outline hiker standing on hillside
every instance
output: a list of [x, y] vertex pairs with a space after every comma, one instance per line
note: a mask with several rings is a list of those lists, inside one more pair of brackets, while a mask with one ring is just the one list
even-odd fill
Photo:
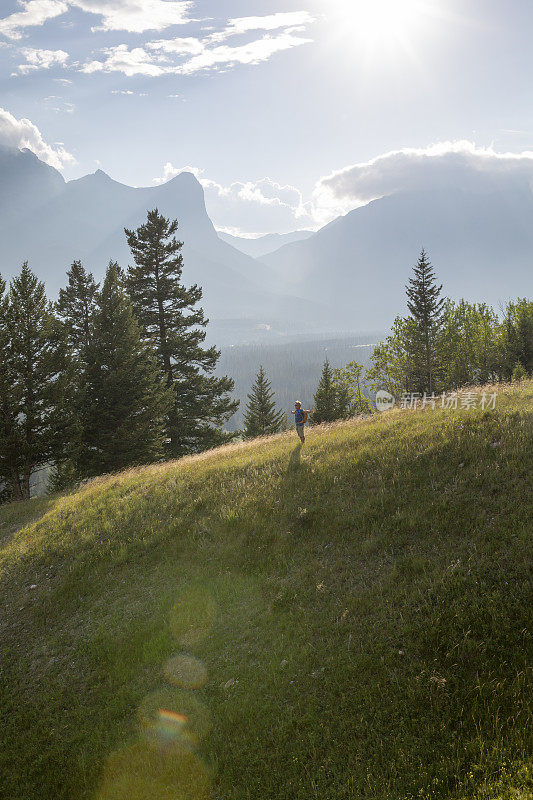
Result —
[[300, 401], [296, 401], [294, 410], [290, 412], [295, 415], [295, 419], [296, 431], [302, 443], [306, 442], [305, 441], [305, 425], [307, 421], [308, 417], [309, 411], [302, 408]]

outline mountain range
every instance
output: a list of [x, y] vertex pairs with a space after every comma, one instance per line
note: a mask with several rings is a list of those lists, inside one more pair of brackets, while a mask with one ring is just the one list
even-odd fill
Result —
[[533, 195], [529, 183], [514, 178], [491, 184], [482, 179], [391, 194], [347, 213], [314, 233], [306, 231], [248, 239], [217, 232], [206, 210], [202, 186], [192, 173], [184, 172], [162, 185], [138, 189], [119, 183], [101, 171], [67, 182], [58, 171], [39, 160], [31, 151], [0, 147], [0, 273], [7, 278], [16, 273], [25, 259], [44, 282], [52, 298], [64, 282], [66, 269], [77, 258], [100, 279], [110, 258], [126, 267], [131, 258], [122, 229], [138, 227], [152, 207], [179, 221], [179, 237], [184, 243], [184, 280], [204, 287], [203, 304], [221, 343], [237, 343], [298, 333], [386, 330], [396, 315], [405, 312], [405, 285], [422, 246], [428, 251], [445, 295], [499, 306], [509, 298], [530, 295], [533, 288]]
[[246, 254], [255, 258], [260, 258], [273, 252], [285, 245], [304, 240], [312, 236], [314, 231], [300, 230], [283, 234], [273, 233], [260, 236], [256, 238], [239, 237], [222, 231], [218, 231], [219, 238]]
[[405, 313], [405, 288], [412, 266], [422, 248], [427, 249], [445, 296], [487, 303], [498, 309], [507, 299], [531, 295], [533, 288], [533, 195], [528, 184], [509, 181], [497, 187], [445, 187], [398, 193], [374, 201], [335, 220], [306, 240], [287, 245], [262, 258], [263, 263], [276, 271], [285, 291], [293, 292], [309, 300], [335, 306], [338, 319], [355, 330], [383, 329], [389, 326], [395, 314]]
[[[58, 171], [40, 161], [31, 151], [0, 148], [0, 274], [10, 278], [25, 260], [46, 284], [49, 296], [54, 297], [65, 280], [66, 271], [73, 260], [78, 258], [100, 280], [109, 260], [117, 260], [124, 268], [131, 260], [123, 228], [135, 228], [145, 220], [147, 210], [157, 207], [164, 215], [179, 219], [178, 237], [184, 242], [184, 281], [198, 284], [205, 290], [202, 304], [224, 339], [241, 341], [269, 331], [288, 332], [313, 329], [314, 321], [308, 310], [315, 305], [276, 290], [276, 277], [273, 271], [220, 239], [206, 211], [202, 186], [191, 173], [183, 172], [163, 185], [146, 188], [134, 188], [119, 183], [100, 170], [67, 183]], [[320, 319], [322, 305], [315, 307], [316, 318]]]

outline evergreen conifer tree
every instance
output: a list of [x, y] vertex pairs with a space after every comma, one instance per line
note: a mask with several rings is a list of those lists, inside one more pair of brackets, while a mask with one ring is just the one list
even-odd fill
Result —
[[262, 366], [260, 366], [256, 379], [248, 396], [248, 402], [244, 418], [245, 426], [243, 435], [247, 438], [251, 438], [273, 434], [278, 432], [282, 429], [284, 417], [283, 411], [276, 411], [276, 405], [273, 399], [274, 394]]
[[408, 300], [407, 305], [414, 323], [414, 338], [412, 343], [413, 361], [413, 373], [412, 377], [416, 390], [420, 392], [428, 391], [433, 392], [437, 386], [438, 362], [436, 341], [440, 326], [444, 299], [440, 297], [442, 286], [437, 286], [432, 266], [423, 248], [417, 263], [413, 269], [413, 277], [409, 279], [406, 289]]
[[30, 477], [35, 470], [55, 459], [63, 447], [65, 432], [61, 413], [70, 376], [68, 351], [63, 330], [53, 312], [53, 308], [46, 298], [44, 285], [36, 278], [25, 261], [20, 274], [11, 281], [8, 303], [4, 318], [9, 341], [7, 347], [8, 377], [12, 384], [7, 397], [7, 420], [11, 427], [10, 446], [4, 453], [10, 454], [10, 466], [6, 478], [10, 480], [15, 498], [30, 498]]
[[337, 386], [334, 378], [334, 374], [328, 360], [326, 358], [318, 386], [314, 396], [314, 409], [312, 413], [312, 418], [313, 424], [319, 424], [325, 422], [332, 422], [345, 416], [347, 406], [349, 399], [345, 390]]
[[83, 388], [86, 376], [88, 351], [92, 343], [97, 294], [99, 286], [94, 280], [93, 276], [85, 270], [81, 262], [77, 260], [73, 262], [67, 273], [68, 282], [66, 287], [60, 289], [56, 310], [64, 325], [74, 365], [73, 375], [69, 393], [66, 398], [63, 415], [67, 445], [63, 456], [56, 462], [50, 479], [52, 489], [58, 491], [73, 485], [82, 477], [78, 469], [82, 445], [82, 437], [84, 406]]
[[144, 336], [153, 342], [157, 352], [158, 362], [167, 387], [172, 388], [174, 399], [166, 424], [168, 457], [176, 457], [223, 443], [234, 436], [222, 431], [222, 426], [236, 411], [238, 403], [229, 396], [234, 384], [230, 378], [213, 376], [220, 353], [215, 347], [203, 348], [207, 322], [202, 309], [195, 305], [202, 299], [202, 289], [196, 285], [186, 288], [181, 281], [183, 262], [181, 253], [182, 243], [175, 238], [179, 223], [166, 218], [156, 209], [148, 213], [146, 222], [135, 230], [124, 229], [135, 263], [127, 269], [127, 288]]
[[95, 308], [96, 296], [99, 287], [95, 282], [91, 273], [86, 272], [80, 260], [78, 260], [73, 262], [67, 273], [68, 281], [67, 287], [60, 289], [57, 307], [58, 314], [63, 320], [67, 328], [70, 346], [77, 355], [82, 355], [91, 344], [92, 336], [92, 320]]
[[1, 500], [22, 499], [22, 488], [18, 466], [16, 432], [17, 413], [18, 405], [15, 393], [15, 386], [12, 363], [11, 340], [8, 319], [9, 304], [4, 280], [0, 276], [0, 480], [4, 485], [0, 495]]
[[164, 387], [151, 343], [143, 339], [128, 296], [122, 284], [120, 269], [116, 263], [111, 262], [108, 267], [102, 290], [98, 293], [92, 340], [87, 352], [87, 365], [83, 391], [82, 445], [79, 457], [79, 472], [86, 477], [155, 461], [162, 456], [164, 448], [164, 421], [171, 402], [170, 392]]

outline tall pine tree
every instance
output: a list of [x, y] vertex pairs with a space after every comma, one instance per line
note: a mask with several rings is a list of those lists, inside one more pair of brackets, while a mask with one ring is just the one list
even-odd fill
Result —
[[92, 319], [95, 311], [96, 297], [99, 286], [95, 281], [91, 273], [86, 272], [80, 260], [78, 260], [73, 262], [67, 273], [68, 283], [66, 288], [60, 289], [57, 307], [58, 314], [63, 320], [67, 328], [70, 344], [74, 352], [78, 355], [82, 355], [90, 345], [92, 340]]
[[68, 282], [66, 287], [60, 289], [56, 310], [64, 325], [74, 364], [73, 377], [64, 410], [64, 422], [68, 443], [68, 447], [56, 463], [51, 478], [51, 484], [54, 490], [61, 490], [75, 484], [82, 476], [79, 471], [79, 462], [81, 457], [84, 404], [83, 387], [85, 383], [88, 352], [93, 340], [93, 330], [97, 296], [99, 286], [94, 280], [92, 274], [87, 272], [80, 261], [74, 261], [67, 273]]
[[312, 413], [312, 420], [313, 424], [318, 424], [326, 422], [331, 422], [343, 418], [346, 414], [349, 399], [345, 388], [338, 386], [335, 381], [333, 372], [328, 359], [326, 359], [318, 386], [314, 396], [314, 401], [315, 407]]
[[122, 284], [120, 269], [116, 263], [111, 262], [108, 267], [102, 289], [98, 296], [91, 343], [87, 351], [87, 365], [83, 390], [82, 444], [78, 464], [80, 475], [89, 476], [114, 471], [154, 461], [162, 456], [164, 449], [164, 421], [172, 400], [170, 392], [163, 384], [154, 351], [149, 341], [144, 340], [128, 296]]
[[409, 279], [406, 289], [408, 300], [407, 305], [414, 323], [414, 332], [412, 345], [413, 363], [413, 370], [412, 379], [415, 389], [420, 392], [433, 392], [437, 385], [439, 366], [437, 340], [441, 322], [444, 299], [440, 295], [443, 286], [437, 286], [432, 266], [423, 248], [417, 263], [413, 269], [413, 277]]
[[284, 413], [276, 410], [273, 391], [262, 366], [260, 366], [256, 379], [248, 396], [248, 402], [244, 418], [245, 425], [244, 436], [250, 438], [274, 434], [283, 429]]
[[12, 427], [10, 439], [11, 445], [10, 479], [14, 498], [30, 498], [30, 479], [35, 470], [54, 460], [63, 447], [65, 434], [62, 412], [66, 388], [70, 379], [69, 356], [63, 329], [53, 312], [53, 307], [46, 298], [44, 285], [36, 278], [25, 261], [20, 274], [11, 283], [5, 321], [9, 342], [7, 350], [9, 377], [12, 383], [7, 405]]
[[238, 401], [233, 401], [229, 395], [233, 388], [233, 380], [227, 377], [219, 378], [213, 375], [220, 353], [215, 347], [203, 348], [207, 322], [202, 309], [196, 306], [202, 297], [202, 289], [196, 285], [186, 288], [182, 282], [183, 259], [181, 253], [182, 243], [176, 239], [178, 223], [166, 218], [156, 209], [148, 213], [146, 222], [135, 230], [124, 229], [135, 263], [127, 269], [127, 287], [144, 336], [153, 342], [156, 349], [160, 369], [164, 376], [166, 386], [173, 390], [174, 401], [167, 418], [167, 456], [176, 457], [220, 444], [233, 436], [222, 431], [222, 426], [238, 408]]
[[9, 303], [4, 280], [0, 276], [0, 481], [4, 484], [0, 496], [1, 500], [22, 499], [22, 489], [18, 458], [16, 433], [18, 408], [17, 391], [21, 388], [15, 386], [8, 315], [9, 311]]

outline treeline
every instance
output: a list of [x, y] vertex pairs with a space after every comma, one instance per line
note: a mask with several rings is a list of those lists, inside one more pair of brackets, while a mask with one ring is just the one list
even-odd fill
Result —
[[[277, 407], [289, 413], [296, 399], [309, 403], [315, 392], [326, 357], [332, 368], [342, 367], [354, 359], [366, 368], [375, 343], [384, 339], [384, 332], [366, 335], [347, 334], [334, 336], [328, 335], [321, 338], [294, 337], [288, 341], [239, 345], [223, 347], [216, 371], [219, 375], [230, 374], [235, 382], [234, 397], [240, 398], [240, 407], [225, 427], [230, 430], [243, 429], [247, 398], [261, 364], [271, 384]], [[363, 391], [370, 397], [371, 392], [363, 387]]]
[[[364, 393], [362, 378], [363, 365], [353, 361], [340, 368], [332, 368], [327, 358], [314, 395], [314, 405], [308, 422], [315, 424], [345, 419], [358, 415], [373, 413], [369, 399]], [[287, 414], [277, 408], [273, 391], [262, 364], [249, 394], [244, 419], [243, 438], [250, 438], [269, 435], [285, 430], [290, 426]]]
[[533, 375], [533, 302], [524, 298], [508, 302], [502, 310], [501, 317], [485, 304], [470, 303], [464, 300], [455, 301], [441, 296], [442, 286], [437, 285], [433, 269], [426, 253], [422, 251], [406, 289], [407, 293], [409, 316], [395, 318], [390, 335], [374, 349], [365, 378], [373, 390], [386, 389], [397, 397], [403, 392], [424, 393], [441, 393], [467, 385], [516, 380]]
[[[240, 403], [232, 398], [233, 379], [216, 373], [220, 350], [205, 345], [207, 319], [199, 305], [202, 288], [182, 285], [182, 243], [176, 239], [177, 221], [164, 218], [155, 208], [137, 230], [124, 230], [134, 261], [126, 270], [110, 261], [101, 287], [77, 260], [67, 272], [67, 282], [55, 304], [47, 299], [45, 289], [26, 262], [8, 289], [0, 277], [0, 483], [2, 500], [29, 498], [31, 476], [44, 465], [53, 465], [53, 487], [64, 488], [96, 475], [204, 450], [231, 440], [237, 434], [223, 430]], [[316, 424], [372, 412], [368, 390], [386, 389], [397, 397], [403, 392], [438, 393], [469, 384], [518, 379], [533, 374], [533, 302], [523, 299], [507, 303], [500, 318], [489, 306], [443, 298], [427, 255], [423, 250], [406, 288], [409, 316], [396, 318], [390, 335], [373, 349], [368, 368], [351, 359], [344, 367], [332, 367], [327, 357], [314, 393], [311, 422]], [[290, 426], [287, 414], [278, 408], [267, 373], [261, 366], [247, 399], [241, 434], [247, 438], [274, 433]], [[286, 384], [295, 387], [295, 374]]]
[[134, 263], [124, 271], [115, 261], [109, 264], [101, 287], [77, 260], [67, 272], [68, 284], [60, 291], [58, 303], [50, 303], [43, 287], [26, 262], [8, 289], [0, 278], [0, 477], [4, 500], [29, 498], [31, 474], [44, 465], [53, 463], [53, 486], [61, 488], [99, 474], [200, 451], [224, 443], [234, 436], [222, 429], [239, 404], [231, 398], [234, 383], [229, 377], [213, 375], [220, 353], [215, 347], [204, 347], [207, 321], [201, 308], [202, 289], [198, 286], [187, 287], [182, 284], [182, 243], [176, 239], [177, 222], [164, 218], [156, 209], [148, 213], [146, 222], [135, 230], [125, 230]]
[[[468, 385], [517, 380], [533, 375], [533, 302], [523, 298], [506, 303], [501, 319], [490, 307], [461, 300], [457, 302], [441, 296], [442, 286], [437, 284], [431, 263], [423, 249], [406, 288], [409, 316], [396, 318], [390, 335], [373, 349], [369, 366], [363, 375], [364, 366], [352, 360], [342, 368], [332, 368], [326, 357], [314, 398], [314, 405], [309, 420], [312, 425], [372, 413], [372, 406], [368, 398], [368, 389], [385, 389], [398, 399], [403, 393], [434, 395]], [[249, 437], [274, 433], [287, 428], [287, 417], [277, 410], [274, 396], [264, 370], [262, 366], [249, 395], [243, 435]]]

